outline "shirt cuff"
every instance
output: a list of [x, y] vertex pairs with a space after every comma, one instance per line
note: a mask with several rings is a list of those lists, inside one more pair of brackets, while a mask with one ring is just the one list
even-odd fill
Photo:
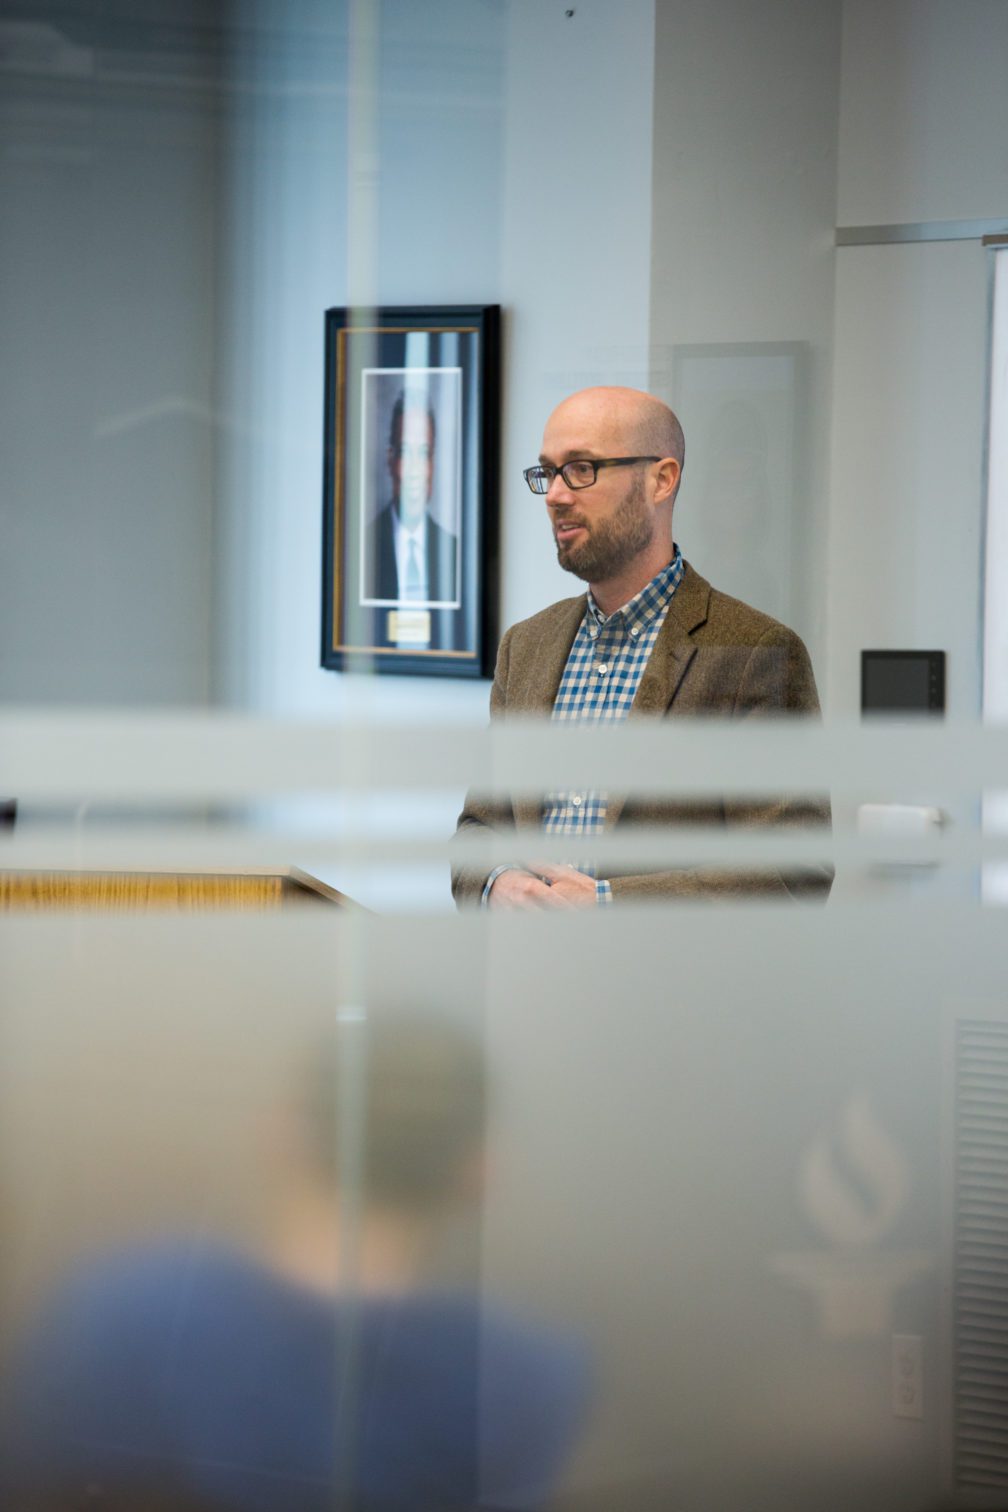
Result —
[[599, 905], [610, 905], [613, 901], [611, 886], [610, 882], [606, 880], [596, 880], [596, 903]]

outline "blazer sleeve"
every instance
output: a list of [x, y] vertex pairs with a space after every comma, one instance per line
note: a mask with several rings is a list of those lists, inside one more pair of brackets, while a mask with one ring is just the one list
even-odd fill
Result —
[[[492, 797], [469, 790], [457, 822], [455, 854], [458, 858], [452, 866], [451, 885], [454, 899], [459, 908], [479, 905], [490, 871], [485, 866], [467, 867], [462, 863], [466, 841], [489, 831], [502, 831], [515, 828], [514, 814], [510, 802], [498, 797]], [[508, 704], [508, 681], [512, 630], [505, 633], [499, 649], [490, 698], [490, 715], [492, 720], [505, 717]]]

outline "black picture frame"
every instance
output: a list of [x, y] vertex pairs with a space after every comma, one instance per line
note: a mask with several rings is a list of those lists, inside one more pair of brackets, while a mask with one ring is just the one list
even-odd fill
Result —
[[325, 314], [325, 395], [321, 665], [330, 670], [478, 678], [491, 676], [496, 651], [500, 361], [500, 306], [332, 307]]

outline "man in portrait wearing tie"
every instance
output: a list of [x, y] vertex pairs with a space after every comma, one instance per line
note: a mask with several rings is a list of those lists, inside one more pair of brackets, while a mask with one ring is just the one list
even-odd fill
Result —
[[427, 395], [401, 390], [391, 412], [387, 462], [392, 485], [392, 499], [367, 528], [364, 544], [364, 601], [417, 606], [452, 605], [457, 602], [457, 536], [433, 520], [429, 510], [435, 469], [436, 422], [433, 408]]

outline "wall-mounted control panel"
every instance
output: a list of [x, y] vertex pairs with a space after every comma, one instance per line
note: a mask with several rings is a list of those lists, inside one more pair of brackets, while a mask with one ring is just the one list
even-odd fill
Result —
[[945, 710], [946, 668], [946, 652], [939, 650], [863, 650], [861, 654], [861, 715], [943, 714]]

